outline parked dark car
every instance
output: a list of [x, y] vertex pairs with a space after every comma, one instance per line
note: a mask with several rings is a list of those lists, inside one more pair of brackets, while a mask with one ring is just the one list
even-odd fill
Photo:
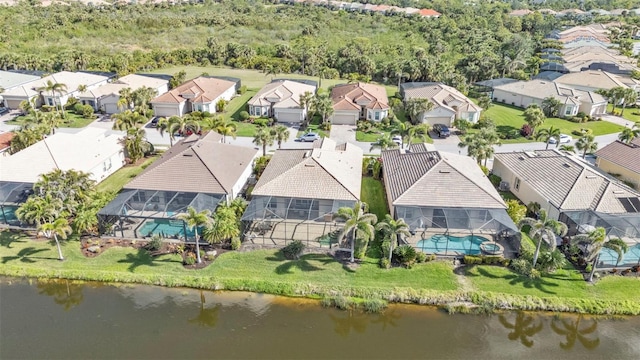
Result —
[[153, 117], [149, 124], [151, 126], [149, 127], [156, 128], [158, 124], [158, 122], [160, 117], [156, 116], [157, 117]]
[[450, 131], [448, 127], [446, 125], [442, 124], [435, 124], [433, 127], [434, 132], [441, 138], [445, 137], [445, 138], [450, 136]]

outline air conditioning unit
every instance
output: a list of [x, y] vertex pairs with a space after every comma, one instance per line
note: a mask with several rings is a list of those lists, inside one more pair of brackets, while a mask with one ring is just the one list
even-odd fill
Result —
[[503, 191], [509, 191], [510, 189], [509, 182], [505, 181], [501, 181], [499, 185], [498, 190]]

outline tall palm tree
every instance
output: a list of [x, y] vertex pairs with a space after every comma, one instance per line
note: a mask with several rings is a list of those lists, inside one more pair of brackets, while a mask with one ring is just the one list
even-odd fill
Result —
[[[64, 118], [64, 110], [60, 102], [60, 98], [63, 92], [67, 91], [67, 86], [62, 83], [52, 82], [51, 80], [47, 80], [47, 83], [43, 86], [37, 89], [37, 91], [42, 92], [47, 92], [51, 95], [54, 100], [54, 105], [57, 111], [59, 104], [62, 112]], [[56, 94], [59, 96], [56, 102]]]
[[371, 151], [377, 148], [381, 150], [385, 150], [390, 148], [394, 148], [398, 147], [398, 144], [392, 140], [392, 138], [390, 134], [385, 134], [377, 139], [377, 141], [371, 144], [370, 152]]
[[386, 214], [384, 221], [378, 223], [375, 227], [377, 231], [382, 231], [385, 236], [385, 238], [389, 239], [390, 244], [389, 249], [389, 262], [391, 262], [393, 250], [396, 244], [399, 244], [400, 236], [410, 237], [411, 235], [408, 224], [401, 218], [397, 220], [393, 219], [389, 214]]
[[577, 141], [575, 145], [578, 150], [583, 151], [582, 157], [585, 158], [587, 153], [590, 152], [597, 150], [598, 143], [596, 142], [595, 141], [595, 136], [591, 134], [585, 134]]
[[620, 91], [620, 93], [622, 100], [622, 108], [620, 116], [624, 116], [624, 111], [627, 105], [631, 105], [636, 104], [636, 103], [638, 99], [638, 94], [636, 90], [631, 88], [624, 88], [624, 89]]
[[558, 147], [560, 143], [560, 139], [561, 131], [560, 129], [553, 126], [549, 127], [551, 128], [544, 128], [539, 130], [538, 134], [535, 135], [536, 140], [541, 140], [541, 139], [545, 141], [546, 145], [545, 149], [548, 149], [551, 139], [555, 139], [556, 141], [556, 148]]
[[127, 130], [137, 128], [145, 123], [147, 119], [142, 115], [137, 112], [134, 112], [130, 110], [126, 110], [126, 111], [113, 115], [114, 120], [115, 119], [113, 127], [114, 130], [129, 131]]
[[582, 234], [574, 236], [571, 240], [572, 244], [581, 245], [586, 245], [586, 254], [585, 259], [587, 262], [592, 261], [592, 270], [589, 277], [589, 281], [593, 281], [593, 275], [595, 271], [601, 250], [605, 248], [609, 249], [617, 253], [619, 262], [623, 259], [624, 255], [628, 250], [628, 245], [622, 240], [618, 238], [613, 238], [606, 241], [606, 230], [602, 227], [597, 227], [596, 229], [587, 234]]
[[300, 106], [304, 107], [305, 113], [305, 123], [309, 124], [308, 123], [313, 114], [312, 113], [314, 94], [308, 91], [306, 91], [306, 92], [300, 95], [299, 100]]
[[189, 132], [194, 133], [194, 134], [200, 132], [201, 128], [200, 124], [190, 116], [179, 117], [177, 116], [173, 116], [169, 118], [169, 123], [167, 128], [168, 134], [172, 134], [178, 133], [185, 137]]
[[117, 103], [118, 108], [121, 110], [126, 110], [131, 109], [131, 105], [133, 101], [132, 89], [128, 87], [124, 88], [119, 90], [119, 99]]
[[325, 93], [319, 93], [315, 95], [312, 103], [312, 107], [313, 111], [319, 113], [322, 117], [323, 123], [327, 122], [329, 117], [333, 114], [334, 111], [333, 106], [333, 102], [329, 94]]
[[40, 225], [38, 230], [43, 233], [45, 237], [49, 239], [53, 236], [56, 244], [59, 256], [59, 260], [64, 260], [61, 249], [60, 243], [58, 237], [66, 240], [68, 233], [69, 235], [72, 231], [66, 218], [59, 218], [51, 222], [46, 222]]
[[350, 260], [352, 263], [356, 260], [354, 258], [355, 250], [355, 243], [358, 236], [358, 232], [360, 232], [369, 239], [373, 239], [375, 235], [375, 225], [377, 221], [377, 215], [365, 212], [363, 202], [357, 201], [353, 208], [347, 207], [339, 208], [337, 213], [334, 216], [335, 219], [340, 219], [346, 221], [342, 231], [343, 234], [347, 234], [351, 231], [351, 256]]
[[153, 98], [157, 96], [157, 90], [150, 87], [143, 86], [143, 87], [137, 89], [131, 93], [132, 101], [135, 107], [136, 111], [140, 112], [146, 119], [147, 116], [147, 112], [149, 109], [149, 104]]
[[525, 226], [530, 226], [529, 235], [532, 239], [537, 240], [537, 244], [533, 259], [533, 266], [535, 266], [537, 262], [542, 242], [544, 241], [548, 244], [550, 252], [554, 250], [556, 246], [556, 235], [561, 236], [565, 236], [568, 230], [566, 224], [550, 218], [549, 219], [546, 210], [540, 209], [538, 219], [526, 217], [518, 223], [518, 227], [521, 229]]
[[420, 115], [433, 109], [434, 105], [432, 102], [427, 99], [414, 98], [405, 101], [404, 106], [405, 111], [409, 116], [413, 124], [418, 124], [421, 122], [419, 118]]
[[[198, 213], [195, 208], [189, 206], [187, 209], [187, 213], [182, 213], [177, 215], [176, 218], [185, 222], [188, 228], [194, 231], [194, 235], [196, 246], [196, 251], [197, 263], [201, 263], [201, 260], [199, 248], [198, 227], [203, 226], [207, 226], [212, 223], [211, 214], [211, 210], [206, 209]], [[186, 233], [185, 235], [185, 241], [186, 239]]]
[[531, 127], [532, 131], [531, 137], [535, 137], [536, 128], [542, 125], [546, 119], [546, 117], [544, 113], [537, 104], [530, 104], [524, 112], [525, 122]]
[[554, 117], [558, 112], [562, 104], [560, 100], [559, 100], [554, 97], [550, 96], [551, 97], [544, 98], [542, 102], [542, 107], [543, 111], [547, 117]]
[[632, 127], [634, 128], [626, 128], [618, 135], [618, 139], [622, 142], [626, 143], [627, 144], [631, 143], [636, 137], [640, 137], [640, 128], [636, 126]]
[[151, 145], [146, 139], [146, 131], [143, 129], [135, 128], [131, 128], [127, 131], [127, 135], [122, 141], [126, 151], [129, 158], [132, 163], [135, 163], [151, 150]]
[[457, 146], [461, 148], [466, 147], [468, 156], [475, 158], [478, 164], [481, 165], [484, 159], [484, 166], [486, 166], [488, 159], [494, 155], [495, 151], [495, 145], [501, 146], [500, 139], [495, 128], [491, 127], [483, 128], [477, 133], [468, 134], [462, 138], [461, 142]]
[[175, 133], [173, 132], [169, 132], [170, 125], [174, 122], [171, 118], [178, 118], [177, 116], [173, 116], [169, 118], [168, 119], [163, 117], [158, 120], [158, 123], [156, 128], [159, 133], [160, 133], [161, 137], [163, 137], [165, 132], [168, 132], [169, 136], [170, 144], [171, 148], [175, 139]]
[[414, 139], [419, 139], [426, 142], [426, 136], [429, 130], [428, 125], [424, 124], [414, 125], [408, 122], [396, 121], [394, 127], [391, 132], [391, 135], [400, 135], [402, 139], [401, 147], [408, 147]]
[[266, 156], [266, 147], [274, 144], [274, 138], [269, 128], [260, 127], [254, 135], [253, 143], [257, 145], [262, 147], [263, 151], [263, 156]]
[[278, 145], [278, 149], [282, 149], [281, 148], [282, 143], [287, 141], [290, 137], [290, 132], [286, 126], [282, 125], [277, 125], [273, 128], [272, 133], [272, 137], [273, 135], [274, 139]]

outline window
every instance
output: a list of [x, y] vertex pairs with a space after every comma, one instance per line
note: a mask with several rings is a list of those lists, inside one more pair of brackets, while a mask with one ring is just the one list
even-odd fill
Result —
[[520, 184], [520, 179], [518, 178], [515, 179], [514, 188], [517, 190], [519, 190]]
[[375, 120], [380, 120], [380, 112], [375, 112]]
[[567, 107], [565, 113], [565, 115], [571, 115], [573, 111], [573, 107]]
[[104, 171], [106, 171], [110, 170], [112, 166], [111, 160], [110, 158], [106, 160], [103, 165], [104, 165], [103, 167]]
[[48, 105], [50, 106], [54, 106], [54, 103], [52, 98], [47, 98]]

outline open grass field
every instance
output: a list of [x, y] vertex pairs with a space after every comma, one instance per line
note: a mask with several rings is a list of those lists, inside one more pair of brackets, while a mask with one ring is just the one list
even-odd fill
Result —
[[[69, 111], [65, 113], [66, 118], [60, 123], [60, 127], [73, 128], [81, 128], [85, 127], [96, 119], [87, 119], [82, 116]], [[25, 125], [26, 121], [26, 116], [17, 116], [14, 120], [5, 122], [8, 124], [13, 125]]]
[[378, 217], [378, 221], [382, 221], [387, 213], [389, 214], [385, 191], [381, 181], [367, 176], [362, 178], [361, 195], [361, 200], [369, 205], [369, 212], [374, 214]]
[[126, 166], [120, 169], [114, 173], [97, 185], [96, 189], [100, 192], [113, 192], [115, 193], [121, 190], [125, 184], [127, 184], [133, 178], [136, 176], [152, 163], [159, 158], [159, 156], [155, 156], [146, 159], [143, 163], [137, 166]]

